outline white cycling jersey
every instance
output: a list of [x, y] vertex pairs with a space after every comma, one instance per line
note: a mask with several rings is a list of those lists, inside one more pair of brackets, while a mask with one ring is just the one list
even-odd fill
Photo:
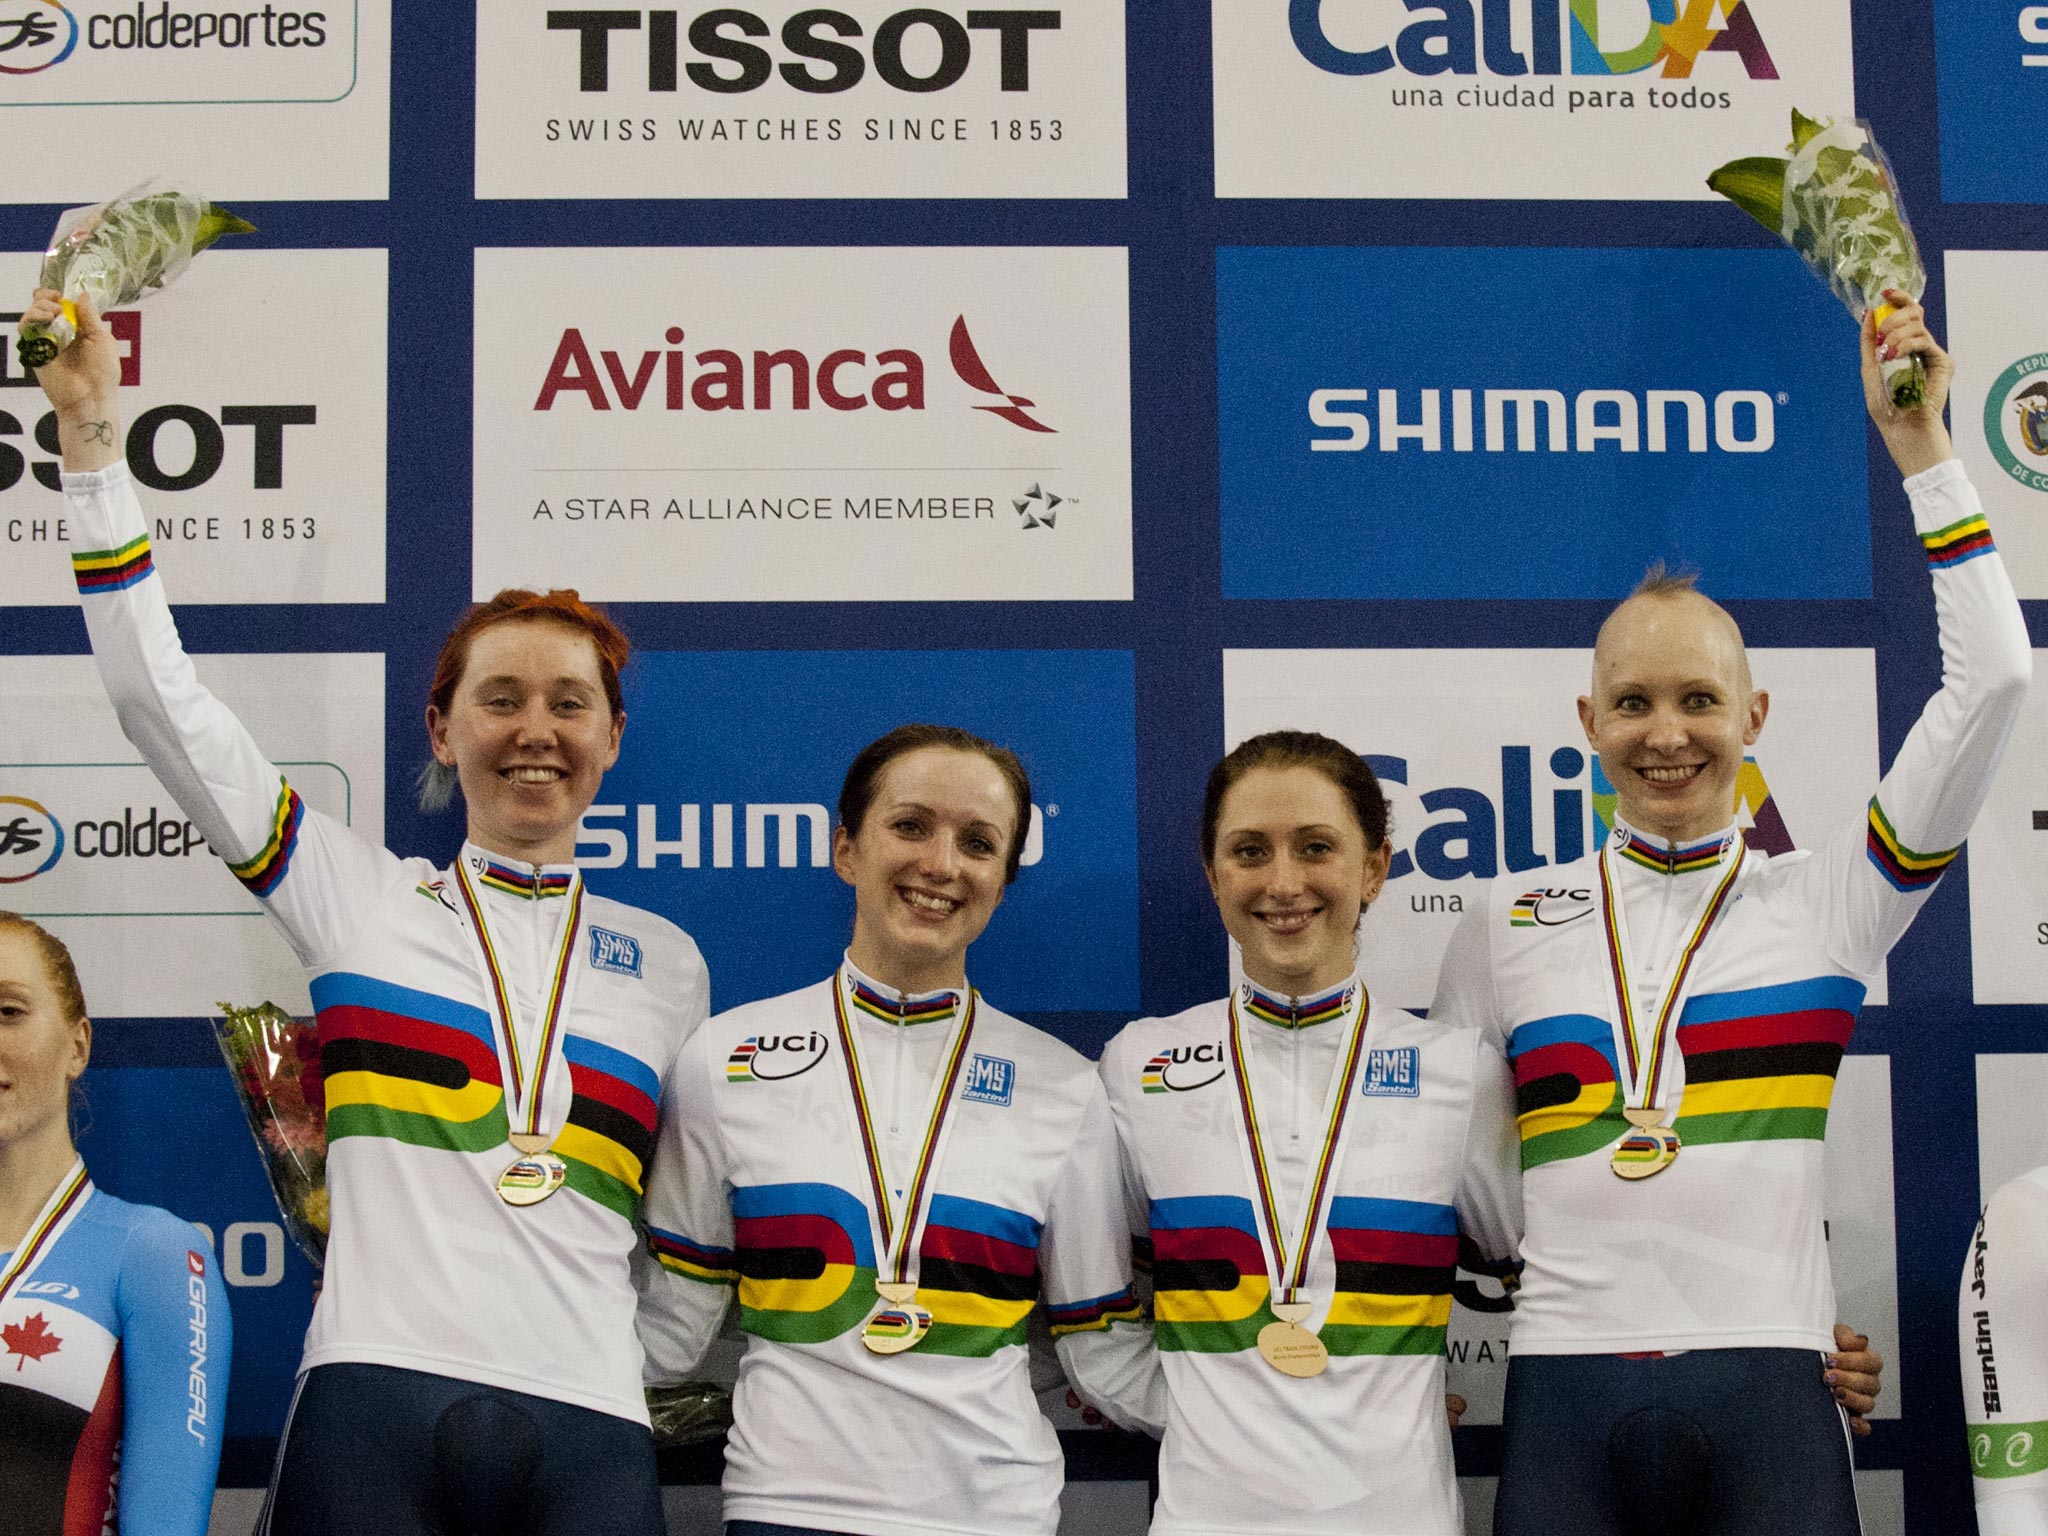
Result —
[[1963, 1398], [1980, 1536], [2048, 1536], [2048, 1165], [2003, 1184], [1986, 1207], [1963, 1266], [1957, 1311]]
[[1670, 1168], [1635, 1183], [1616, 1178], [1609, 1161], [1630, 1128], [1623, 1115], [1624, 1040], [1606, 948], [1597, 854], [1519, 881], [1497, 881], [1462, 921], [1445, 956], [1434, 1016], [1479, 1027], [1512, 1070], [1516, 1089], [1527, 1232], [1511, 1342], [1516, 1354], [1569, 1354], [1753, 1346], [1830, 1349], [1833, 1297], [1823, 1222], [1822, 1143], [1836, 1073], [1870, 976], [1909, 924], [1968, 832], [1988, 789], [2026, 688], [2032, 660], [2024, 622], [1974, 493], [1955, 460], [1906, 481], [1933, 576], [1944, 676], [1862, 816], [1810, 849], [1770, 856], [1731, 827], [1682, 847], [1614, 825], [1609, 866], [1626, 920], [1639, 1011], [1675, 971], [1710, 888], [1740, 856], [1740, 873], [1687, 974], [1661, 1104], [1682, 1149]]
[[[587, 893], [571, 948], [562, 1039], [543, 1076], [542, 1123], [568, 1168], [566, 1189], [523, 1210], [498, 1198], [497, 1177], [513, 1161], [491, 995], [452, 869], [399, 857], [304, 804], [231, 713], [200, 684], [175, 629], [125, 466], [65, 477], [68, 510], [78, 531], [73, 559], [94, 654], [124, 730], [165, 787], [279, 928], [311, 975], [325, 1083], [332, 1235], [301, 1369], [331, 1362], [377, 1363], [476, 1381], [646, 1422], [630, 1269], [638, 1205], [664, 1085], [681, 1044], [707, 1011], [708, 977], [694, 942], [662, 917]], [[524, 1018], [538, 1018], [581, 877], [575, 867], [523, 865], [466, 842], [460, 854], [484, 904], [507, 983]]]
[[890, 1263], [839, 1025], [851, 1030], [895, 1231], [931, 1124], [931, 1110], [951, 1062], [966, 991], [902, 995], [864, 975], [848, 961], [828, 981], [717, 1015], [687, 1045], [671, 1088], [645, 1213], [661, 1271], [651, 1275], [640, 1312], [652, 1380], [685, 1376], [708, 1345], [735, 1293], [747, 1346], [739, 1368], [724, 1479], [726, 1518], [884, 1536], [1053, 1536], [1064, 1469], [1060, 1448], [1033, 1395], [1026, 1344], [1026, 1320], [1041, 1299], [1062, 1359], [1082, 1392], [1120, 1422], [1143, 1422], [1150, 1361], [1098, 1371], [1069, 1353], [1077, 1336], [1139, 1329], [1117, 1196], [1114, 1133], [1091, 1063], [1062, 1043], [976, 999], [912, 1241], [917, 1304], [931, 1315], [930, 1332], [903, 1354], [873, 1354], [861, 1341]]

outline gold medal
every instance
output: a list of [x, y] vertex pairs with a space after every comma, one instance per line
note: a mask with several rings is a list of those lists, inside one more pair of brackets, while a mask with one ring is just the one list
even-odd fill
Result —
[[562, 1159], [551, 1152], [543, 1150], [522, 1156], [502, 1171], [496, 1182], [497, 1194], [508, 1206], [523, 1207], [538, 1204], [562, 1187], [566, 1178], [566, 1166]]
[[881, 1303], [864, 1323], [861, 1342], [870, 1352], [880, 1355], [894, 1355], [913, 1349], [927, 1334], [932, 1324], [932, 1314], [915, 1301], [916, 1287], [913, 1283], [876, 1282]]
[[1258, 1352], [1273, 1368], [1290, 1377], [1307, 1378], [1322, 1374], [1328, 1368], [1328, 1351], [1320, 1337], [1301, 1326], [1312, 1309], [1310, 1302], [1298, 1301], [1273, 1303], [1271, 1309], [1279, 1320], [1262, 1327], [1257, 1337]]
[[1611, 1160], [1614, 1174], [1630, 1181], [1647, 1179], [1674, 1163], [1680, 1149], [1680, 1140], [1674, 1128], [1661, 1123], [1661, 1111], [1653, 1108], [1629, 1108], [1623, 1110], [1633, 1129], [1614, 1149]]

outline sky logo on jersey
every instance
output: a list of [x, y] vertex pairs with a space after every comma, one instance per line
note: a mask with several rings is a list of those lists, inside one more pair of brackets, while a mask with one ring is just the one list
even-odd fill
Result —
[[1509, 1056], [1516, 1083], [1516, 1108], [1523, 1171], [1557, 1160], [1581, 1156], [1605, 1147], [1627, 1132], [1610, 1023], [1587, 1015], [1563, 1015], [1519, 1025], [1509, 1039]]
[[[1599, 0], [1513, 0], [1453, 0], [1409, 4], [1410, 17], [1398, 28], [1368, 29], [1371, 37], [1386, 36], [1374, 47], [1334, 41], [1326, 23], [1324, 0], [1289, 0], [1289, 27], [1296, 48], [1309, 63], [1332, 74], [1360, 76], [1396, 71], [1417, 76], [1486, 74], [1499, 77], [1556, 76], [1568, 72], [1573, 76], [1620, 76], [1655, 71], [1654, 78], [1688, 80], [1703, 55], [1726, 54], [1738, 61], [1749, 80], [1775, 80], [1780, 77], [1749, 0], [1653, 0], [1623, 27], [1604, 16]], [[1527, 51], [1517, 46], [1517, 36], [1528, 37]]]
[[781, 1035], [749, 1036], [733, 1049], [726, 1062], [727, 1082], [778, 1081], [802, 1075], [820, 1063], [828, 1053], [828, 1040], [822, 1032]]
[[[1022, 831], [1025, 865], [969, 959], [969, 974], [994, 1005], [1009, 1010], [1137, 1011], [1137, 881], [1134, 675], [1130, 653], [1075, 650], [1039, 652], [644, 652], [627, 687], [635, 728], [584, 822], [577, 852], [594, 891], [653, 911], [689, 931], [711, 966], [719, 1009], [812, 984], [839, 966], [852, 915], [852, 893], [830, 867], [831, 818], [845, 769], [862, 747], [908, 719], [954, 723], [1016, 750], [1029, 768], [1038, 813]], [[761, 944], [758, 913], [765, 901], [777, 911], [778, 943]], [[1043, 935], [1063, 933], [1060, 966], [1044, 964]], [[705, 722], [744, 723], [745, 729], [704, 729]]]
[[1418, 1097], [1420, 1092], [1419, 1069], [1419, 1051], [1416, 1047], [1372, 1048], [1368, 1053], [1360, 1094], [1368, 1096]]
[[[1841, 488], [1864, 483], [1865, 447], [1855, 375], [1839, 364], [1839, 308], [1796, 267], [1765, 251], [1231, 248], [1217, 256], [1225, 596], [1236, 598], [1620, 597], [1657, 557], [1696, 566], [1718, 597], [1866, 597], [1870, 591], [1868, 508]], [[1560, 329], [1526, 324], [1526, 294], [1568, 294]], [[1679, 296], [1718, 294], [1713, 316]]]
[[734, 1230], [733, 1266], [737, 1274], [741, 1329], [758, 1336], [785, 1343], [822, 1343], [858, 1325], [872, 1308], [876, 1268], [867, 1209], [857, 1198], [834, 1186], [812, 1183], [736, 1187], [731, 1196]]
[[2039, 152], [2040, 125], [2048, 119], [2048, 5], [2022, 0], [1936, 0], [1934, 12], [1943, 199], [1951, 201], [2038, 203], [2048, 201], [2048, 171]]
[[1169, 1047], [1148, 1060], [1141, 1069], [1141, 1088], [1144, 1093], [1184, 1092], [1208, 1086], [1220, 1080], [1223, 1075], [1224, 1047], [1218, 1043]]
[[977, 1054], [969, 1062], [962, 1094], [962, 1100], [1002, 1107], [1010, 1107], [1012, 1100], [1016, 1070], [1013, 1061]]
[[642, 978], [642, 951], [637, 940], [629, 936], [594, 926], [590, 929], [590, 963], [593, 968], [638, 979]]

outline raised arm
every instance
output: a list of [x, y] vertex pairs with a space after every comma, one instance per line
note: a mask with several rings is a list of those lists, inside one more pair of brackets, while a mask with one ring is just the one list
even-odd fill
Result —
[[[346, 939], [363, 898], [397, 875], [396, 859], [307, 808], [228, 708], [201, 684], [180, 640], [152, 558], [147, 523], [121, 456], [117, 390], [119, 367], [115, 341], [87, 297], [78, 302], [79, 339], [36, 375], [56, 412], [67, 510], [76, 535], [71, 559], [96, 663], [124, 733], [174, 799], [246, 888], [263, 900], [304, 963], [315, 964], [333, 954]], [[54, 290], [38, 290], [24, 318], [51, 318], [58, 304]]]
[[[1836, 961], [1862, 973], [1876, 968], [1959, 850], [1987, 794], [2031, 678], [2032, 654], [2024, 620], [1974, 489], [1954, 455], [1942, 416], [1954, 365], [1927, 330], [1920, 306], [1893, 293], [1899, 308], [1878, 328], [1866, 317], [1861, 344], [1866, 403], [1910, 494], [1916, 531], [1929, 564], [1939, 626], [1943, 671], [1941, 688], [1927, 703], [1869, 804], [1865, 819], [1830, 843], [1817, 863], [1831, 897], [1830, 947]], [[1910, 352], [1922, 355], [1929, 375], [1925, 403], [1912, 411], [1895, 410], [1877, 377], [1882, 359]]]

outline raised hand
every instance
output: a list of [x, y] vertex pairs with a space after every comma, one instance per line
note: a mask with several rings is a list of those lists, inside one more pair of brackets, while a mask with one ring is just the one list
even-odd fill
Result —
[[[87, 295], [76, 300], [78, 338], [49, 364], [35, 370], [36, 378], [58, 416], [60, 449], [65, 469], [75, 471], [97, 470], [122, 458], [119, 414], [116, 403], [120, 371], [119, 345]], [[46, 322], [59, 315], [62, 295], [52, 289], [37, 289], [22, 319]]]

